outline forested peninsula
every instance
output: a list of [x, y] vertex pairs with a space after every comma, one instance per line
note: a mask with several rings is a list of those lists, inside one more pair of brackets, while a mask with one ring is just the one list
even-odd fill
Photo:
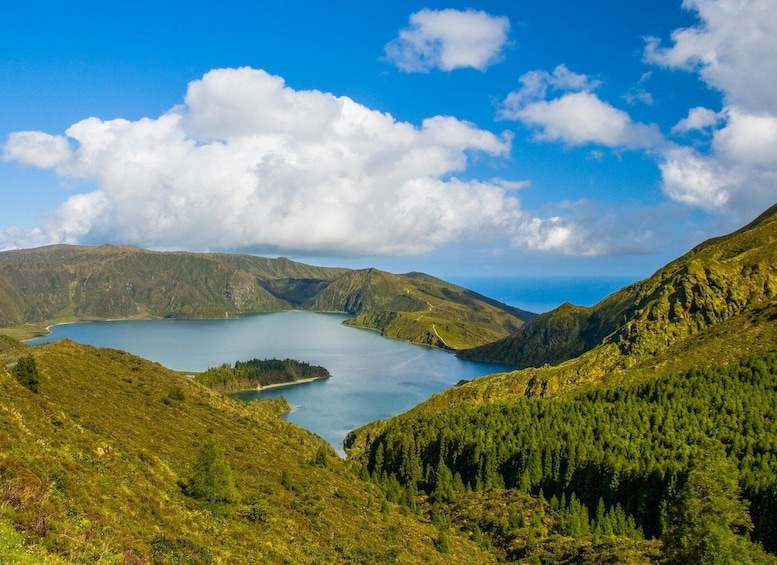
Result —
[[288, 358], [283, 360], [273, 359], [254, 359], [247, 361], [237, 361], [234, 365], [224, 364], [218, 367], [210, 368], [194, 377], [195, 381], [215, 390], [227, 393], [248, 390], [260, 390], [267, 387], [279, 386], [325, 379], [330, 377], [329, 371], [323, 367]]

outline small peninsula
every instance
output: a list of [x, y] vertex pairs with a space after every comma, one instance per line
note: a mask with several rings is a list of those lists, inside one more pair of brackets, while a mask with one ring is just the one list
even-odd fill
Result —
[[194, 377], [194, 380], [219, 392], [229, 393], [247, 390], [253, 390], [298, 384], [329, 378], [330, 374], [326, 368], [292, 359], [279, 360], [274, 358], [261, 360], [255, 359], [246, 362], [238, 361], [232, 366], [226, 363], [218, 367], [210, 368]]

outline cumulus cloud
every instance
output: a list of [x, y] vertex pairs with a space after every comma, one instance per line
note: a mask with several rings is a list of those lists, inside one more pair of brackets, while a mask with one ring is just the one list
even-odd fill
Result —
[[671, 133], [684, 133], [700, 130], [713, 136], [711, 143], [705, 152], [696, 149], [671, 147], [665, 152], [661, 168], [665, 193], [678, 201], [710, 210], [725, 211], [739, 217], [751, 216], [774, 203], [777, 177], [777, 80], [777, 4], [771, 0], [685, 0], [682, 6], [698, 15], [697, 25], [673, 31], [670, 46], [663, 46], [658, 38], [648, 38], [645, 50], [645, 60], [656, 65], [695, 72], [709, 86], [722, 92], [723, 110], [717, 113], [705, 108], [694, 108], [674, 126]]
[[501, 60], [503, 50], [507, 43], [510, 26], [508, 18], [490, 15], [485, 12], [472, 10], [461, 11], [452, 9], [436, 10], [425, 9], [410, 15], [410, 26], [399, 32], [399, 36], [385, 46], [385, 57], [401, 70], [407, 72], [427, 72], [435, 68], [447, 71], [469, 67], [483, 71], [489, 66]]
[[641, 207], [583, 200], [572, 202], [566, 201], [555, 207], [555, 213], [550, 210], [546, 219], [526, 218], [524, 225], [512, 236], [511, 245], [517, 249], [528, 248], [574, 256], [625, 255], [653, 253], [657, 246], [663, 246], [683, 238], [681, 232], [687, 228], [687, 224], [677, 220], [684, 217], [678, 204], [664, 204], [654, 207]]
[[656, 126], [633, 122], [628, 114], [601, 100], [593, 91], [600, 86], [600, 82], [582, 74], [573, 73], [563, 65], [559, 65], [551, 74], [545, 71], [531, 71], [520, 78], [521, 87], [507, 96], [499, 113], [503, 119], [516, 120], [537, 129], [536, 137], [541, 140], [562, 142], [571, 145], [596, 144], [613, 148], [650, 148], [659, 144], [664, 138]]
[[539, 128], [538, 139], [564, 142], [571, 145], [579, 145], [591, 143], [608, 147], [641, 148], [653, 147], [662, 137], [657, 127], [633, 122], [628, 114], [604, 102], [591, 92], [577, 92], [549, 101], [539, 101], [525, 106], [518, 114], [520, 120], [525, 124]]
[[719, 113], [704, 107], [695, 107], [690, 109], [687, 117], [679, 121], [671, 130], [672, 133], [687, 133], [692, 131], [703, 130], [717, 125], [723, 119]]
[[678, 202], [712, 211], [719, 211], [729, 200], [731, 191], [736, 184], [738, 180], [734, 174], [719, 165], [715, 160], [700, 154], [692, 148], [676, 146], [665, 151], [659, 167], [662, 174], [663, 190], [669, 197]]
[[777, 116], [765, 114], [752, 114], [744, 112], [736, 108], [730, 108], [727, 112], [727, 118], [726, 125], [714, 133], [713, 147], [721, 160], [731, 166], [745, 166], [752, 168], [777, 171]]
[[24, 132], [14, 132], [10, 134], [9, 139], [4, 149], [3, 161], [15, 161], [21, 165], [42, 168], [55, 168], [69, 160], [71, 156], [71, 151], [67, 139], [63, 136], [55, 136], [40, 132], [28, 131]]
[[72, 196], [52, 215], [47, 226], [24, 233], [13, 229], [0, 234], [0, 247], [49, 243], [119, 242], [164, 249], [230, 249], [337, 254], [401, 255], [426, 252], [457, 241], [517, 238], [528, 225], [535, 235], [526, 239], [526, 248], [569, 251], [573, 237], [565, 236], [556, 219], [535, 219], [523, 211], [515, 193], [528, 183], [509, 179], [463, 180], [471, 155], [505, 158], [511, 150], [511, 136], [497, 135], [451, 117], [433, 116], [415, 126], [331, 93], [293, 90], [279, 78], [257, 69], [215, 69], [189, 85], [184, 103], [156, 118], [103, 120], [90, 117], [70, 126], [62, 136], [38, 132], [12, 133], [3, 149], [6, 161], [56, 170], [61, 177], [80, 179], [95, 190]]
[[722, 92], [726, 104], [735, 105], [749, 112], [766, 112], [777, 114], [777, 56], [777, 4], [772, 0], [684, 0], [683, 7], [696, 13], [700, 21], [694, 26], [675, 30], [671, 35], [672, 46], [662, 47], [660, 39], [654, 37], [648, 38], [644, 57], [648, 62], [667, 67], [696, 71], [708, 85]]

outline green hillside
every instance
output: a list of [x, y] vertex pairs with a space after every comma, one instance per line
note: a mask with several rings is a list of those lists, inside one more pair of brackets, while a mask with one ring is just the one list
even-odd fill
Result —
[[[479, 378], [438, 394], [405, 414], [355, 430], [347, 439], [348, 456], [363, 465], [374, 481], [400, 500], [427, 500], [441, 512], [461, 521], [458, 509], [476, 495], [507, 512], [503, 498], [521, 494], [534, 504], [547, 502], [557, 526], [544, 531], [522, 519], [502, 521], [471, 516], [458, 524], [470, 532], [476, 519], [478, 531], [505, 560], [567, 562], [774, 563], [777, 548], [773, 517], [777, 512], [777, 307], [777, 210], [775, 206], [745, 228], [702, 244], [647, 279], [615, 293], [590, 309], [567, 304], [535, 319], [509, 338], [464, 354], [474, 357], [537, 367]], [[663, 542], [661, 546], [651, 546], [642, 537]], [[553, 535], [575, 539], [563, 543]], [[609, 539], [609, 550], [598, 545]]]
[[289, 408], [284, 401], [237, 402], [159, 365], [116, 350], [98, 349], [63, 341], [30, 348], [3, 347], [6, 356], [31, 355], [40, 380], [37, 394], [21, 386], [15, 377], [13, 361], [0, 367], [0, 563], [492, 563], [493, 558], [463, 537], [450, 535], [441, 546], [439, 529], [424, 519], [403, 513], [375, 487], [358, 479], [324, 441], [278, 417]]
[[513, 332], [523, 325], [524, 321], [533, 318], [532, 314], [504, 305], [471, 291], [423, 274], [394, 275], [373, 269], [350, 272], [340, 277], [307, 303], [306, 307], [315, 310], [342, 311], [356, 315], [348, 324], [377, 330], [386, 336], [448, 349], [462, 349], [472, 343], [486, 343]]
[[426, 275], [393, 275], [375, 270], [359, 271], [309, 266], [283, 258], [270, 259], [248, 255], [153, 252], [130, 247], [84, 247], [59, 245], [49, 247], [0, 253], [0, 328], [22, 339], [54, 322], [93, 319], [166, 317], [183, 318], [223, 318], [248, 313], [301, 309], [350, 313], [354, 315], [353, 325], [375, 329], [386, 335], [414, 342], [455, 349], [474, 347], [506, 337], [520, 327], [531, 315]]
[[521, 366], [539, 367], [546, 363], [555, 364], [578, 356], [602, 344], [615, 344], [620, 355], [628, 355], [632, 364], [663, 352], [719, 323], [769, 307], [777, 294], [777, 205], [768, 210], [749, 225], [729, 235], [707, 241], [661, 269], [648, 279], [629, 286], [609, 296], [591, 308], [578, 307], [567, 304], [538, 317], [511, 336], [500, 341], [460, 353], [464, 358], [513, 363]]
[[344, 270], [312, 267], [282, 259], [271, 259], [242, 255], [151, 252], [135, 248], [110, 246], [84, 247], [59, 245], [43, 248], [0, 253], [0, 325], [6, 326], [68, 318], [191, 317], [223, 317], [246, 312], [260, 312], [290, 309], [292, 304], [262, 286], [259, 281], [267, 281], [267, 287], [284, 279], [327, 281], [335, 280]]

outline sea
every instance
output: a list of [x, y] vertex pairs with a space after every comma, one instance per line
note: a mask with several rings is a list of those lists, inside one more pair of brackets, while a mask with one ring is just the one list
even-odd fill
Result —
[[[243, 401], [283, 396], [293, 408], [285, 418], [325, 438], [342, 456], [344, 439], [348, 432], [375, 420], [386, 419], [407, 410], [460, 381], [511, 370], [511, 366], [464, 361], [449, 352], [381, 337], [377, 332], [343, 326], [346, 315], [293, 311], [246, 315], [237, 319], [207, 320], [163, 320], [88, 322], [53, 326], [49, 335], [29, 342], [33, 344], [65, 338], [89, 345], [121, 349], [157, 362], [172, 369], [194, 373], [226, 363], [257, 358], [291, 358], [327, 368], [332, 377], [322, 381], [261, 391], [251, 391], [235, 394]], [[449, 280], [496, 300], [531, 312], [542, 313], [567, 301], [589, 307], [612, 292], [634, 281], [623, 278], [512, 278], [472, 277]]]

